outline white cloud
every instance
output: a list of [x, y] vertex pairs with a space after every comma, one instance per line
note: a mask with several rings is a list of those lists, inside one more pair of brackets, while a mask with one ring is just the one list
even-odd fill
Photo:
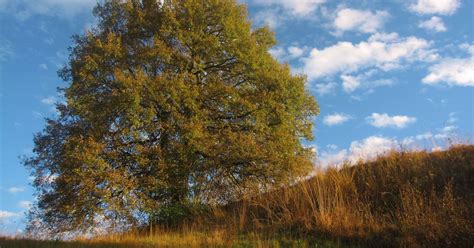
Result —
[[453, 144], [453, 140], [446, 140], [448, 139], [456, 137], [455, 132], [458, 128], [457, 126], [453, 125], [447, 125], [438, 129], [437, 133], [426, 132], [421, 134], [404, 138], [401, 142], [403, 145], [412, 147], [414, 150], [413, 145], [418, 145], [422, 142], [428, 141], [431, 147], [438, 147], [441, 145], [445, 145], [448, 143]]
[[12, 194], [14, 194], [25, 191], [26, 190], [22, 187], [10, 187], [9, 189], [8, 187], [8, 192]]
[[449, 116], [447, 121], [445, 122], [448, 124], [453, 124], [457, 122], [458, 120], [457, 116], [456, 118], [456, 114], [455, 112], [451, 112], [450, 114], [449, 112]]
[[308, 16], [316, 10], [319, 5], [325, 2], [325, 0], [290, 0], [292, 1], [284, 0], [256, 0], [251, 2], [253, 3], [270, 6], [279, 6], [292, 15], [296, 17], [301, 17]]
[[443, 83], [448, 85], [463, 86], [474, 86], [474, 55], [469, 58], [446, 58], [442, 60], [437, 64], [434, 65], [429, 68], [429, 74], [422, 79], [422, 83], [430, 85], [441, 84]]
[[307, 49], [306, 47], [290, 46], [289, 47], [285, 49], [281, 47], [274, 47], [270, 49], [269, 48], [269, 53], [275, 58], [281, 61], [285, 61], [300, 58], [304, 53]]
[[432, 30], [436, 32], [443, 32], [447, 30], [442, 19], [440, 17], [434, 16], [430, 18], [431, 19], [419, 23], [418, 27], [423, 28], [428, 30]]
[[92, 8], [97, 4], [97, 0], [28, 0], [16, 0], [4, 3], [1, 9], [6, 12], [14, 13], [17, 18], [21, 20], [26, 20], [32, 16], [36, 15], [40, 15], [51, 16], [69, 19], [81, 13], [87, 12], [91, 12]]
[[393, 139], [387, 138], [380, 136], [371, 136], [361, 141], [355, 141], [351, 143], [350, 148], [350, 153], [351, 155], [349, 159], [353, 162], [361, 159], [364, 160], [371, 159], [378, 155], [393, 149], [396, 147], [397, 142]]
[[458, 128], [456, 127], [458, 126], [451, 125], [450, 125], [443, 127], [440, 131], [443, 133], [451, 133]]
[[384, 86], [392, 85], [396, 82], [390, 79], [373, 79], [373, 76], [377, 73], [373, 69], [363, 73], [355, 76], [351, 75], [346, 75], [344, 74], [340, 76], [342, 82], [342, 86], [343, 90], [347, 93], [351, 93], [359, 89], [368, 89], [367, 93], [373, 92], [373, 88]]
[[347, 75], [341, 75], [342, 84], [344, 91], [348, 92], [348, 93], [352, 92], [361, 86], [361, 82], [360, 82], [359, 78], [353, 76]]
[[358, 31], [364, 33], [373, 33], [379, 30], [383, 27], [384, 23], [388, 18], [390, 16], [388, 12], [384, 11], [379, 11], [373, 12], [369, 10], [361, 10], [346, 8], [338, 11], [337, 15], [334, 21], [334, 26], [338, 32], [351, 31]]
[[474, 55], [474, 44], [463, 43], [459, 45], [459, 49], [460, 47], [461, 49], [466, 51], [467, 52], [472, 55]]
[[41, 103], [48, 105], [52, 105], [56, 103], [57, 101], [56, 97], [52, 96], [51, 96], [41, 99]]
[[297, 58], [303, 55], [304, 51], [304, 49], [296, 46], [292, 46], [288, 47], [288, 49], [289, 57], [293, 59], [293, 58]]
[[417, 0], [417, 2], [411, 5], [410, 5], [409, 9], [417, 13], [422, 14], [438, 14], [449, 15], [454, 13], [460, 6], [460, 1], [458, 0]]
[[348, 152], [346, 149], [342, 149], [342, 150], [335, 152], [325, 152], [327, 151], [322, 152], [319, 156], [319, 160], [321, 161], [322, 165], [326, 166], [331, 165], [336, 165], [340, 164], [344, 162], [348, 159]]
[[334, 144], [328, 144], [326, 147], [330, 149], [334, 150], [338, 148], [338, 146]]
[[8, 211], [0, 210], [0, 221], [4, 219], [6, 219], [14, 217], [18, 217], [19, 215], [20, 214]]
[[32, 205], [32, 202], [28, 201], [20, 201], [18, 204], [19, 207], [26, 210], [30, 209]]
[[331, 126], [344, 123], [345, 122], [351, 119], [351, 116], [348, 115], [343, 113], [333, 113], [335, 114], [328, 115], [324, 117], [323, 122], [326, 125]]
[[337, 84], [335, 83], [320, 83], [314, 85], [314, 89], [318, 95], [323, 96], [332, 93], [336, 90]]
[[458, 128], [452, 124], [456, 122], [455, 113], [450, 113], [447, 121], [448, 125], [439, 129], [437, 133], [426, 132], [411, 136], [406, 137], [402, 139], [393, 138], [389, 138], [381, 136], [370, 136], [362, 140], [353, 141], [347, 149], [336, 150], [328, 145], [326, 150], [319, 151], [319, 162], [324, 166], [338, 165], [344, 162], [354, 163], [360, 160], [366, 161], [374, 158], [378, 155], [380, 155], [392, 150], [404, 149], [413, 150], [441, 150], [447, 147], [446, 144], [455, 144], [456, 139], [447, 142], [447, 139], [455, 137], [453, 132]]
[[372, 126], [379, 127], [390, 127], [403, 128], [407, 126], [409, 124], [416, 122], [416, 118], [414, 117], [404, 116], [402, 115], [390, 116], [387, 114], [372, 113], [372, 115], [368, 117], [367, 116], [367, 120]]
[[393, 150], [397, 147], [397, 141], [393, 139], [388, 138], [381, 136], [370, 136], [362, 140], [351, 142], [350, 147], [336, 152], [322, 152], [319, 159], [323, 166], [334, 165], [340, 164], [345, 161], [350, 163], [354, 163], [360, 160], [365, 161], [370, 160], [388, 151]]
[[357, 44], [349, 42], [339, 42], [334, 45], [320, 50], [316, 48], [312, 49], [309, 56], [303, 59], [304, 64], [303, 71], [307, 74], [309, 79], [312, 80], [337, 73], [343, 72], [347, 73], [357, 71], [364, 68], [378, 68], [386, 71], [400, 67], [402, 62], [408, 63], [415, 61], [430, 61], [437, 58], [437, 54], [430, 50], [430, 43], [423, 39], [411, 36], [406, 38], [399, 38], [397, 34], [394, 33], [390, 34], [375, 34], [370, 37], [368, 41], [364, 41]]
[[261, 25], [266, 25], [272, 29], [276, 29], [283, 22], [284, 16], [280, 15], [277, 11], [273, 10], [265, 10], [257, 13], [255, 15], [253, 19], [256, 24]]
[[283, 59], [286, 55], [286, 54], [285, 50], [281, 47], [274, 47], [270, 49], [269, 50], [268, 52], [275, 58], [279, 60], [283, 60]]

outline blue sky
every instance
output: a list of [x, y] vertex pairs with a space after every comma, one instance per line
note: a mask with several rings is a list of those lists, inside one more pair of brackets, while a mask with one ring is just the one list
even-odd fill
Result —
[[[319, 158], [316, 163], [323, 166], [341, 161], [372, 157], [380, 152], [399, 147], [433, 149], [441, 149], [451, 142], [473, 142], [474, 126], [474, 73], [473, 0], [370, 0], [347, 1], [311, 0], [241, 0], [248, 5], [249, 14], [255, 26], [268, 25], [275, 31], [279, 43], [269, 51], [281, 62], [289, 63], [295, 73], [305, 73], [308, 77], [307, 89], [317, 98], [322, 112], [315, 122], [315, 140], [306, 144], [318, 152]], [[20, 156], [32, 155], [33, 135], [44, 127], [44, 118], [55, 115], [54, 103], [61, 100], [55, 88], [68, 86], [58, 78], [56, 71], [66, 62], [72, 34], [83, 33], [96, 22], [90, 12], [97, 0], [0, 0], [0, 229], [0, 233], [14, 233], [24, 228], [24, 212], [34, 200], [29, 173], [21, 164]]]

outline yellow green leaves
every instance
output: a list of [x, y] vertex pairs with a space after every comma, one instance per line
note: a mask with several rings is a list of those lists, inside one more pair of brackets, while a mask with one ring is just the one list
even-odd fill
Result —
[[[286, 182], [305, 173], [311, 166], [312, 155], [301, 145], [301, 141], [312, 137], [312, 118], [319, 113], [314, 99], [305, 91], [305, 77], [292, 75], [288, 66], [280, 64], [269, 55], [268, 49], [276, 43], [273, 33], [266, 28], [252, 30], [243, 6], [232, 0], [168, 0], [161, 6], [152, 1], [120, 1], [112, 0], [98, 6], [95, 11], [100, 20], [98, 28], [84, 36], [77, 38], [70, 57], [69, 66], [63, 72], [63, 78], [71, 84], [65, 90], [67, 101], [59, 118], [49, 124], [36, 140], [37, 155], [27, 163], [38, 174], [45, 174], [54, 170], [58, 175], [58, 184], [42, 192], [40, 218], [52, 225], [57, 225], [56, 231], [81, 229], [100, 215], [117, 223], [136, 223], [138, 216], [145, 216], [145, 221], [152, 221], [159, 206], [179, 206], [186, 202], [220, 203], [239, 198], [250, 189], [266, 188]], [[50, 186], [38, 184], [39, 191]]]

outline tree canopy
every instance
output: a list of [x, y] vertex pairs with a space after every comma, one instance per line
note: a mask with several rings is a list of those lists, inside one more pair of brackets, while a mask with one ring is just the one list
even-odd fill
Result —
[[254, 29], [248, 19], [246, 8], [234, 0], [112, 0], [98, 5], [93, 11], [99, 22], [97, 27], [83, 35], [75, 36], [68, 63], [59, 74], [69, 85], [61, 90], [66, 101], [57, 104], [58, 115], [48, 120], [45, 129], [34, 137], [35, 155], [24, 161], [36, 178], [34, 184], [38, 191], [38, 201], [32, 213], [32, 220], [40, 220], [55, 232], [87, 229], [99, 219], [128, 224], [150, 221], [159, 210], [171, 205], [192, 202], [211, 204], [223, 203], [237, 199], [250, 189], [263, 189], [284, 183], [308, 172], [311, 167], [313, 154], [301, 142], [311, 139], [313, 118], [319, 111], [316, 101], [305, 89], [306, 78], [302, 75], [293, 75], [288, 65], [279, 63], [267, 52], [276, 42], [274, 35], [267, 27]]

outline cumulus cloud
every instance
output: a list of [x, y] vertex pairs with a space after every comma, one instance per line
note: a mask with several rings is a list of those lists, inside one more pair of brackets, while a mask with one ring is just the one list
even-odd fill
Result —
[[365, 139], [353, 141], [347, 149], [336, 150], [337, 147], [332, 147], [328, 145], [326, 150], [319, 151], [318, 158], [320, 165], [325, 166], [336, 166], [344, 162], [354, 163], [360, 160], [365, 161], [370, 160], [389, 151], [402, 149], [415, 150], [441, 150], [447, 147], [446, 144], [455, 144], [452, 139], [447, 143], [447, 139], [455, 137], [454, 133], [457, 128], [456, 124], [457, 120], [455, 113], [451, 112], [449, 115], [445, 126], [438, 129], [436, 133], [427, 132], [399, 139], [375, 135], [367, 137]]
[[348, 115], [343, 113], [333, 113], [335, 114], [331, 114], [324, 117], [323, 122], [326, 125], [331, 126], [341, 124], [351, 119], [351, 116]]
[[351, 143], [350, 150], [351, 155], [350, 160], [354, 162], [358, 160], [363, 159], [361, 160], [371, 159], [378, 155], [395, 148], [397, 143], [396, 141], [392, 139], [379, 136], [371, 136], [361, 141], [355, 141]]
[[360, 160], [366, 161], [374, 158], [378, 155], [380, 155], [397, 147], [397, 141], [393, 139], [380, 136], [370, 136], [362, 140], [353, 141], [348, 149], [343, 149], [339, 151], [333, 152], [328, 152], [324, 151], [320, 153], [319, 159], [322, 165], [326, 166], [331, 165], [335, 165], [340, 164], [344, 162], [354, 163]]
[[291, 59], [292, 58], [297, 58], [303, 55], [304, 51], [304, 48], [302, 48], [295, 46], [291, 46], [289, 47], [288, 48], [288, 53]]
[[387, 114], [372, 113], [371, 116], [367, 117], [367, 122], [368, 120], [369, 124], [375, 127], [390, 127], [403, 128], [407, 126], [409, 124], [416, 122], [416, 118], [407, 116], [401, 115], [390, 116]]
[[282, 8], [286, 11], [292, 15], [296, 17], [301, 17], [308, 16], [316, 10], [319, 5], [325, 2], [325, 0], [295, 0], [291, 1], [285, 0], [256, 0], [251, 3], [269, 6], [277, 6]]
[[339, 10], [334, 21], [334, 26], [339, 33], [347, 31], [358, 31], [364, 33], [373, 33], [379, 30], [383, 27], [384, 23], [388, 18], [390, 16], [388, 12], [384, 11], [377, 11], [373, 12], [369, 10], [361, 10], [346, 8]]
[[337, 165], [347, 161], [348, 157], [348, 152], [346, 149], [342, 149], [342, 150], [334, 152], [330, 152], [324, 151], [320, 154], [319, 155], [319, 161], [320, 161], [322, 165], [326, 166], [331, 165]]
[[41, 15], [64, 18], [71, 18], [81, 13], [90, 12], [97, 2], [97, 0], [37, 0], [33, 1], [27, 0], [17, 0], [13, 1], [8, 1], [2, 4], [1, 9], [6, 12], [14, 13], [17, 18], [21, 20], [25, 20], [35, 15]]
[[434, 65], [429, 68], [429, 74], [422, 79], [422, 82], [429, 85], [444, 84], [456, 86], [474, 86], [474, 55], [469, 58], [447, 58], [443, 59], [440, 63]]
[[430, 19], [419, 23], [418, 27], [437, 32], [443, 32], [447, 30], [442, 19], [440, 17], [434, 16], [430, 18]]
[[355, 44], [348, 42], [339, 42], [332, 46], [321, 49], [313, 48], [308, 57], [302, 59], [304, 63], [302, 70], [307, 74], [309, 79], [312, 80], [322, 77], [328, 76], [336, 73], [345, 72], [345, 73], [357, 71], [366, 68], [378, 68], [387, 71], [400, 67], [402, 62], [408, 63], [415, 61], [431, 61], [437, 58], [438, 55], [430, 48], [430, 43], [424, 39], [411, 36], [406, 38], [401, 38], [395, 33], [389, 34], [374, 34], [366, 41]]
[[12, 194], [14, 194], [25, 191], [26, 190], [22, 187], [10, 187], [9, 189], [8, 187], [8, 192]]
[[458, 0], [417, 0], [417, 2], [409, 6], [410, 10], [420, 14], [437, 14], [450, 15], [454, 13], [460, 6], [460, 1]]

